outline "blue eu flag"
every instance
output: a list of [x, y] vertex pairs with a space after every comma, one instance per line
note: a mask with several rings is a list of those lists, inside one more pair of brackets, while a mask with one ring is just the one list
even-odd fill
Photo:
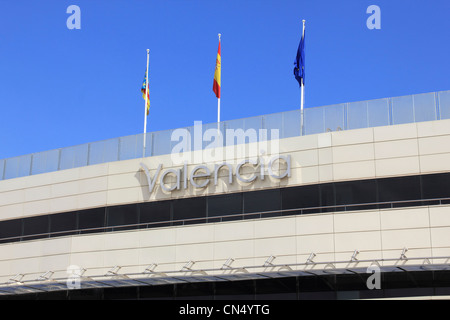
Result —
[[303, 85], [305, 82], [305, 33], [304, 31], [297, 51], [297, 53], [296, 58], [294, 64], [294, 75], [300, 86], [301, 86], [301, 82], [303, 79]]

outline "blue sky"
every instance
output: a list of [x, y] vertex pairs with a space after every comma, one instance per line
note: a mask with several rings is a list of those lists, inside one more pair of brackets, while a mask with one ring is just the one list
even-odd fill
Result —
[[[217, 34], [222, 33], [222, 77], [221, 120], [227, 120], [290, 110], [299, 109], [300, 91], [292, 73], [293, 63], [301, 33], [301, 19], [307, 20], [305, 107], [311, 107], [450, 89], [450, 65], [448, 57], [450, 46], [450, 2], [446, 0], [295, 0], [47, 0], [43, 1], [21, 0], [0, 0], [0, 159], [143, 132], [143, 101], [140, 91], [146, 65], [146, 48], [150, 49], [150, 93], [151, 105], [147, 132], [193, 125], [194, 121], [215, 122], [217, 117], [217, 103], [212, 88], [218, 41]], [[365, 24], [370, 15], [365, 12], [369, 5], [379, 5], [381, 12], [381, 30], [369, 30]], [[66, 11], [69, 5], [77, 5], [81, 10], [81, 29], [69, 30], [65, 24], [70, 15]]]

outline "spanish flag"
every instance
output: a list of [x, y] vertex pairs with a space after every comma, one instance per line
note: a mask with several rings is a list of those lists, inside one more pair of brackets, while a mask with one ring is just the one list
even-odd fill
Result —
[[147, 90], [147, 116], [149, 113], [150, 103], [148, 83], [147, 82], [147, 72], [145, 72], [144, 80], [142, 86], [141, 91], [144, 99], [146, 99], [145, 95]]
[[221, 79], [221, 52], [220, 37], [219, 39], [219, 43], [215, 69], [213, 86], [213, 90], [216, 96], [216, 97], [220, 99]]

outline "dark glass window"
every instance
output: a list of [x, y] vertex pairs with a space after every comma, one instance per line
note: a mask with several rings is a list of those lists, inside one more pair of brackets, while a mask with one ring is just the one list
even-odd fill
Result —
[[[149, 285], [150, 286], [140, 286], [139, 289], [139, 298], [142, 299], [149, 300], [153, 299], [157, 300], [164, 299], [172, 299], [174, 294], [174, 290], [175, 286], [173, 285], [157, 285], [153, 286]], [[73, 290], [76, 291], [78, 290]]]
[[[27, 218], [23, 220], [23, 232], [24, 240], [28, 240], [45, 237], [47, 236], [48, 238], [48, 235], [42, 235], [49, 232], [49, 218], [48, 214], [43, 216], [39, 216]], [[40, 235], [36, 237], [29, 237], [29, 235]]]
[[129, 287], [113, 288], [104, 288], [103, 293], [103, 299], [106, 300], [123, 300], [127, 299], [128, 300], [133, 299], [131, 300], [137, 299], [138, 295], [138, 287], [128, 286]]
[[[236, 193], [234, 194], [228, 194], [208, 197], [208, 217], [213, 217], [231, 215], [235, 215], [242, 214], [243, 210], [242, 205], [242, 193]], [[225, 221], [229, 220], [242, 219], [242, 216], [238, 217], [231, 217], [214, 220], [215, 219], [210, 219], [213, 221]]]
[[109, 231], [114, 231], [128, 229], [137, 228], [138, 220], [138, 207], [136, 203], [131, 205], [127, 205], [110, 207], [107, 208], [107, 227], [113, 227], [115, 228], [108, 228]]
[[[6, 242], [19, 241], [22, 234], [22, 219], [17, 219], [13, 220], [5, 221], [0, 221], [0, 242]], [[1, 239], [7, 238], [11, 238], [12, 237], [19, 237], [14, 239], [1, 241]]]
[[308, 277], [310, 276], [303, 277], [299, 277], [298, 280], [298, 286], [302, 292], [308, 292], [333, 291], [336, 289], [335, 282], [335, 277], [326, 275], [327, 276], [313, 277]]
[[[347, 292], [351, 292], [359, 290], [366, 290], [367, 286], [366, 281], [362, 280], [362, 278], [360, 274], [344, 274], [337, 277], [336, 278], [336, 290], [339, 291]], [[376, 291], [378, 290], [373, 290]]]
[[215, 293], [216, 299], [221, 300], [226, 300], [230, 299], [237, 300], [253, 300], [255, 297], [255, 288], [253, 280], [242, 280], [240, 281], [220, 281], [215, 283]]
[[[173, 220], [180, 220], [198, 218], [206, 218], [206, 197], [197, 197], [194, 198], [177, 199], [173, 201]], [[190, 221], [184, 221], [183, 224], [198, 223], [204, 223], [206, 219], [197, 219]]]
[[422, 185], [423, 199], [447, 198], [450, 197], [450, 173], [441, 174], [425, 175], [422, 176]]
[[262, 299], [279, 300], [294, 300], [297, 298], [296, 279], [297, 278], [291, 277], [287, 278], [270, 279], [262, 281], [255, 281], [255, 299], [258, 300]]
[[[105, 221], [105, 208], [98, 208], [94, 209], [84, 210], [78, 212], [78, 219], [79, 229], [82, 229], [81, 233], [91, 233], [100, 232], [104, 231]], [[82, 230], [84, 229], [92, 229], [90, 230]]]
[[[244, 213], [250, 213], [255, 212], [259, 213], [258, 214], [257, 218], [261, 212], [274, 211], [281, 209], [281, 194], [279, 189], [274, 189], [270, 190], [265, 190], [261, 191], [247, 192], [243, 194], [244, 200]], [[263, 214], [262, 217], [267, 217], [281, 215], [281, 212], [271, 213]], [[253, 216], [251, 215], [244, 218], [253, 218]]]
[[[143, 203], [139, 205], [140, 207], [139, 211], [140, 217], [139, 224], [148, 223], [148, 225], [141, 226], [141, 228], [166, 226], [170, 225], [169, 221], [172, 219], [170, 214], [171, 210], [171, 201], [164, 201], [162, 202], [153, 202]], [[155, 222], [166, 222], [162, 224]]]
[[[338, 183], [335, 187], [336, 197], [336, 205], [347, 205], [354, 204], [373, 203], [377, 202], [377, 187], [376, 180], [364, 180], [360, 181], [354, 181]], [[369, 209], [369, 206], [350, 206], [345, 209], [348, 210], [357, 210], [362, 208]]]
[[[327, 184], [322, 184], [318, 187], [320, 187], [320, 199], [321, 205], [322, 207], [333, 206], [335, 205], [335, 199], [334, 184], [332, 183], [325, 183]], [[323, 212], [326, 212], [335, 211], [335, 207], [330, 208], [322, 209]]]
[[434, 271], [433, 274], [434, 285], [437, 287], [447, 287], [449, 296], [450, 294], [450, 272], [446, 271]]
[[103, 290], [100, 288], [90, 288], [86, 289], [69, 290], [65, 293], [67, 293], [66, 298], [72, 300], [101, 300], [103, 297]]
[[[59, 236], [75, 234], [78, 233], [74, 230], [77, 230], [77, 215], [73, 212], [66, 212], [68, 213], [63, 213], [50, 215], [50, 233], [57, 233], [50, 236]], [[71, 232], [63, 232], [65, 231], [73, 231]]]
[[187, 299], [185, 300], [192, 299], [205, 300], [209, 300], [214, 298], [214, 284], [210, 282], [206, 282], [202, 283], [189, 283], [185, 284], [181, 283], [177, 285], [176, 294], [176, 299]]
[[409, 200], [416, 200], [421, 199], [420, 182], [420, 176], [407, 176], [409, 177], [387, 178], [378, 180], [378, 185], [379, 201], [382, 202], [398, 201]]
[[[310, 185], [312, 186], [296, 187], [281, 189], [282, 201], [282, 209], [287, 210], [291, 209], [308, 208], [320, 207], [320, 192], [319, 185]], [[299, 214], [303, 212], [299, 210], [293, 211], [288, 211], [282, 214]], [[308, 210], [304, 210], [303, 213], [308, 213], [317, 212], [317, 210], [312, 209]]]

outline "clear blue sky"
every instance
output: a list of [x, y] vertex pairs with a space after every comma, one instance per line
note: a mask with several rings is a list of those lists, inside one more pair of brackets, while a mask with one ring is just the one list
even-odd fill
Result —
[[[218, 41], [217, 34], [222, 33], [222, 121], [295, 109], [299, 107], [300, 91], [292, 73], [294, 60], [301, 33], [301, 19], [307, 20], [305, 107], [311, 107], [450, 89], [450, 36], [450, 0], [158, 0], [0, 0], [0, 159], [117, 137], [142, 133], [144, 103], [140, 92], [146, 64], [146, 49], [150, 48], [150, 90], [151, 106], [147, 132], [189, 126], [197, 119], [207, 123], [216, 121], [217, 103], [212, 88]], [[366, 8], [373, 3], [381, 8], [381, 30], [368, 30]], [[81, 30], [69, 30], [66, 25], [68, 6], [75, 4], [81, 8]]]

